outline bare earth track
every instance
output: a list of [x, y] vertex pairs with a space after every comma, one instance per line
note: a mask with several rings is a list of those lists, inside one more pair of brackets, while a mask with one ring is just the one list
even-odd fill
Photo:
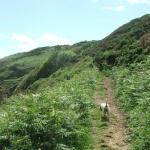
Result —
[[111, 86], [111, 80], [108, 78], [104, 78], [103, 83], [103, 87], [105, 91], [105, 96], [100, 96], [98, 89], [95, 94], [95, 102], [98, 107], [101, 102], [105, 102], [105, 99], [108, 98], [108, 102], [110, 106], [110, 110], [111, 114], [110, 115], [110, 119], [108, 123], [108, 126], [105, 130], [104, 128], [102, 133], [98, 132], [98, 122], [96, 122], [101, 120], [94, 120], [92, 126], [93, 141], [95, 141], [93, 149], [96, 150], [131, 150], [130, 145], [126, 142], [127, 136], [127, 130], [125, 122], [125, 120], [116, 103], [114, 94], [113, 90]]

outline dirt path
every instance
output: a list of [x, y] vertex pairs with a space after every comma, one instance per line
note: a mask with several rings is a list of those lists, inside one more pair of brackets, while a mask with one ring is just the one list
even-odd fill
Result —
[[95, 144], [93, 148], [95, 150], [131, 150], [130, 145], [125, 142], [127, 137], [127, 131], [126, 127], [125, 120], [116, 103], [114, 94], [113, 90], [111, 86], [111, 80], [108, 78], [104, 78], [103, 83], [103, 87], [105, 91], [105, 96], [100, 96], [98, 89], [95, 94], [95, 101], [98, 106], [101, 102], [105, 102], [105, 98], [107, 97], [108, 98], [108, 102], [110, 106], [111, 115], [110, 116], [110, 121], [106, 123], [108, 124], [108, 125], [106, 129], [102, 129], [102, 132], [98, 131], [98, 125], [97, 121], [99, 120], [94, 120], [93, 123], [92, 128], [93, 138], [95, 142], [94, 144]]

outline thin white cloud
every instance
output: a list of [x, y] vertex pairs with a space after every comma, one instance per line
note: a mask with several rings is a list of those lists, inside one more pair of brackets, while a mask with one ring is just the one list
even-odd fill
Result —
[[15, 41], [16, 41], [16, 47], [18, 50], [18, 52], [27, 51], [34, 49], [38, 47], [45, 46], [63, 45], [68, 45], [73, 44], [70, 41], [65, 38], [54, 34], [48, 33], [44, 33], [40, 35], [36, 38], [32, 38], [28, 36], [20, 34], [17, 34], [15, 33], [13, 34], [11, 39]]
[[28, 51], [37, 47], [38, 47], [38, 43], [33, 39], [25, 35], [17, 34], [16, 33], [12, 35], [12, 39], [16, 41], [17, 42], [19, 43], [16, 45], [17, 49], [19, 49], [21, 51]]
[[123, 5], [119, 5], [117, 6], [109, 6], [103, 7], [103, 9], [111, 11], [121, 12], [125, 11], [125, 6]]
[[150, 4], [150, 0], [125, 0], [129, 3], [134, 4]]

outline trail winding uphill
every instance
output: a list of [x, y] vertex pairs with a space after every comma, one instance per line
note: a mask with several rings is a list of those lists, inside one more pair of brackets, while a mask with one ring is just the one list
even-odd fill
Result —
[[[130, 144], [129, 144], [126, 142], [127, 138], [127, 130], [124, 116], [123, 115], [120, 111], [116, 103], [115, 99], [114, 92], [111, 86], [111, 81], [109, 78], [105, 78], [103, 79], [103, 83], [102, 85], [105, 91], [105, 96], [102, 96], [100, 95], [98, 90], [96, 91], [95, 96], [95, 102], [98, 107], [100, 103], [105, 102], [105, 98], [108, 98], [108, 102], [110, 106], [110, 110], [111, 114], [110, 113], [110, 118], [109, 122], [106, 123], [108, 124], [107, 128], [103, 129], [99, 129], [103, 131], [98, 131], [98, 125], [100, 120], [94, 120], [92, 126], [92, 131], [94, 144], [93, 149], [96, 150], [131, 150]], [[102, 120], [101, 122], [103, 122]]]

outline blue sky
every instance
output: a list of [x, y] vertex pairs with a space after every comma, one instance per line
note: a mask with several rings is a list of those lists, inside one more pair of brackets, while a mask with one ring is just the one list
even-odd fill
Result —
[[89, 40], [100, 40], [125, 23], [129, 22], [132, 19], [142, 16], [142, 15], [150, 13], [150, 0], [15, 0], [11, 1], [11, 0], [0, 1], [0, 58], [19, 52], [28, 51], [37, 47], [44, 46], [51, 46], [59, 44], [72, 44], [80, 41]]

